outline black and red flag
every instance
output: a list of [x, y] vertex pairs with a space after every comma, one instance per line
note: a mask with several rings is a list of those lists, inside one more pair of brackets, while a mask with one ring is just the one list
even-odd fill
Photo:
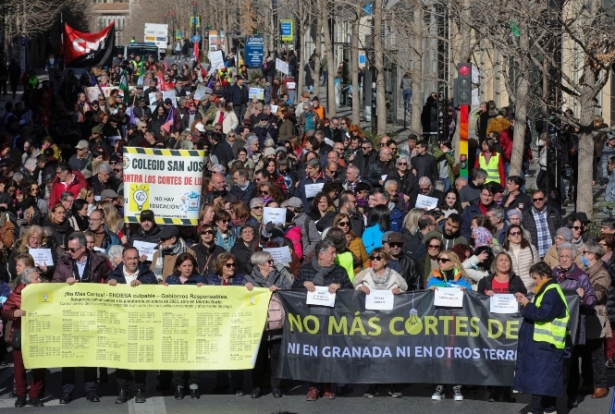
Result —
[[114, 21], [102, 31], [95, 33], [86, 33], [78, 31], [65, 24], [64, 27], [64, 53], [66, 66], [70, 67], [81, 68], [92, 66], [105, 65], [110, 65], [112, 61], [115, 41], [115, 30]]

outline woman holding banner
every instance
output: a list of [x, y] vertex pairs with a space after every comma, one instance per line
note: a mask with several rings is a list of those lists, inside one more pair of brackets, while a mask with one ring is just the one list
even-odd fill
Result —
[[[183, 253], [178, 256], [176, 260], [173, 274], [168, 276], [164, 284], [165, 286], [174, 285], [190, 285], [200, 287], [206, 284], [205, 278], [198, 274], [198, 265], [196, 260], [190, 253]], [[184, 398], [184, 390], [185, 386], [184, 375], [185, 371], [173, 371], [173, 378], [172, 382], [175, 389], [175, 399], [179, 400]], [[200, 394], [198, 389], [199, 375], [199, 371], [188, 371], [189, 377], [188, 384], [190, 391], [191, 399], [200, 399]]]
[[517, 300], [523, 307], [522, 311], [523, 321], [519, 330], [514, 389], [524, 393], [532, 394], [532, 399], [528, 408], [528, 413], [554, 413], [556, 409], [556, 397], [562, 395], [564, 359], [564, 351], [566, 340], [566, 327], [570, 317], [566, 300], [562, 291], [549, 265], [543, 262], [539, 262], [530, 268], [530, 273], [535, 285], [533, 291], [535, 295], [531, 303], [521, 291], [515, 294]]
[[[371, 268], [367, 268], [356, 275], [353, 281], [353, 284], [356, 290], [361, 291], [368, 295], [374, 290], [391, 290], [393, 294], [397, 295], [407, 290], [407, 284], [403, 277], [397, 272], [389, 267], [389, 254], [382, 248], [376, 248], [370, 253]], [[368, 390], [364, 393], [364, 397], [371, 398], [379, 395], [378, 390], [378, 384], [370, 384]], [[398, 398], [402, 397], [402, 390], [395, 384], [389, 385], [389, 394], [394, 398]]]
[[[491, 264], [490, 275], [481, 279], [478, 284], [477, 293], [491, 297], [495, 294], [514, 294], [518, 293], [527, 294], [527, 290], [521, 278], [512, 271], [512, 260], [510, 256], [507, 252], [501, 252], [496, 255]], [[488, 401], [493, 402], [498, 400], [499, 394], [503, 394], [502, 398], [504, 402], [509, 402], [513, 403], [517, 401], [512, 395], [510, 387], [494, 387], [489, 396]]]
[[[266, 366], [270, 360], [271, 365], [270, 370], [271, 376], [270, 380], [272, 391], [273, 398], [282, 398], [282, 393], [280, 386], [280, 379], [275, 376], [277, 369], [279, 358], [282, 335], [282, 329], [269, 329], [269, 323], [263, 334], [252, 375], [253, 389], [251, 395], [252, 398], [258, 398], [262, 395], [263, 381]], [[274, 292], [279, 289], [291, 289], [293, 282], [288, 273], [280, 272], [276, 269], [271, 254], [263, 251], [259, 251], [254, 253], [251, 257], [251, 262], [254, 267], [251, 273], [245, 276], [245, 282], [257, 287], [269, 288], [270, 291]]]
[[[439, 255], [437, 259], [438, 269], [433, 270], [427, 282], [427, 288], [433, 291], [440, 287], [457, 287], [462, 290], [470, 289], [472, 288], [458, 256], [453, 252], [449, 250], [444, 250]], [[446, 386], [442, 384], [438, 384], [431, 400], [442, 400], [445, 396]], [[464, 398], [461, 391], [462, 385], [453, 385], [454, 401], [463, 401]]]

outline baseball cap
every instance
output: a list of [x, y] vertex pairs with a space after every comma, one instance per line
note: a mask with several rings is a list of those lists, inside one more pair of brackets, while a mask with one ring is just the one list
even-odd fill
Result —
[[393, 243], [403, 243], [403, 238], [401, 233], [389, 231], [384, 233], [382, 238], [382, 242]]
[[206, 130], [202, 123], [197, 123], [195, 127], [195, 129], [203, 133], [207, 131]]
[[260, 114], [258, 118], [260, 122], [261, 121], [265, 121], [269, 119], [268, 115], [264, 114]]
[[91, 132], [94, 133], [102, 134], [103, 130], [103, 126], [101, 125], [97, 125], [92, 128]]
[[281, 205], [282, 208], [291, 207], [298, 208], [302, 206], [303, 205], [301, 200], [297, 197], [291, 197], [291, 198], [283, 202]]
[[76, 146], [75, 145], [75, 149], [84, 149], [89, 147], [88, 141], [86, 140], [80, 140]]
[[140, 216], [140, 220], [141, 222], [147, 220], [149, 220], [153, 222], [155, 221], [155, 215], [153, 211], [151, 210], [143, 210]]

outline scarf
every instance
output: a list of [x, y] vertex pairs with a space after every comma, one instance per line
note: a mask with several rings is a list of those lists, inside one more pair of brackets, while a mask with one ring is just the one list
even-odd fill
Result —
[[312, 281], [315, 286], [325, 286], [325, 278], [335, 269], [335, 265], [328, 266], [326, 267], [319, 265], [317, 258], [315, 257], [311, 263], [314, 268], [317, 272]]
[[392, 275], [390, 268], [386, 268], [384, 274], [379, 276], [376, 274], [372, 268], [369, 269], [374, 285], [371, 287], [375, 290], [388, 290], [388, 283]]
[[560, 283], [565, 280], [568, 276], [572, 274], [576, 267], [577, 266], [573, 263], [571, 267], [568, 269], [563, 269], [559, 266], [558, 266], [554, 268], [558, 282]]
[[162, 280], [163, 276], [164, 256], [169, 255], [177, 256], [181, 254], [186, 252], [187, 248], [185, 242], [180, 237], [176, 243], [164, 249], [160, 245], [158, 249], [158, 255], [156, 263], [154, 270], [154, 273], [158, 280]]

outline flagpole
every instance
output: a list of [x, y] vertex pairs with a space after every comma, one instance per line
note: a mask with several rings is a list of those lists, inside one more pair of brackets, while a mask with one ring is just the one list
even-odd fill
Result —
[[63, 71], [65, 67], [64, 58], [64, 29], [63, 14], [61, 11], [60, 16], [60, 37], [61, 43], [60, 52], [61, 68]]

